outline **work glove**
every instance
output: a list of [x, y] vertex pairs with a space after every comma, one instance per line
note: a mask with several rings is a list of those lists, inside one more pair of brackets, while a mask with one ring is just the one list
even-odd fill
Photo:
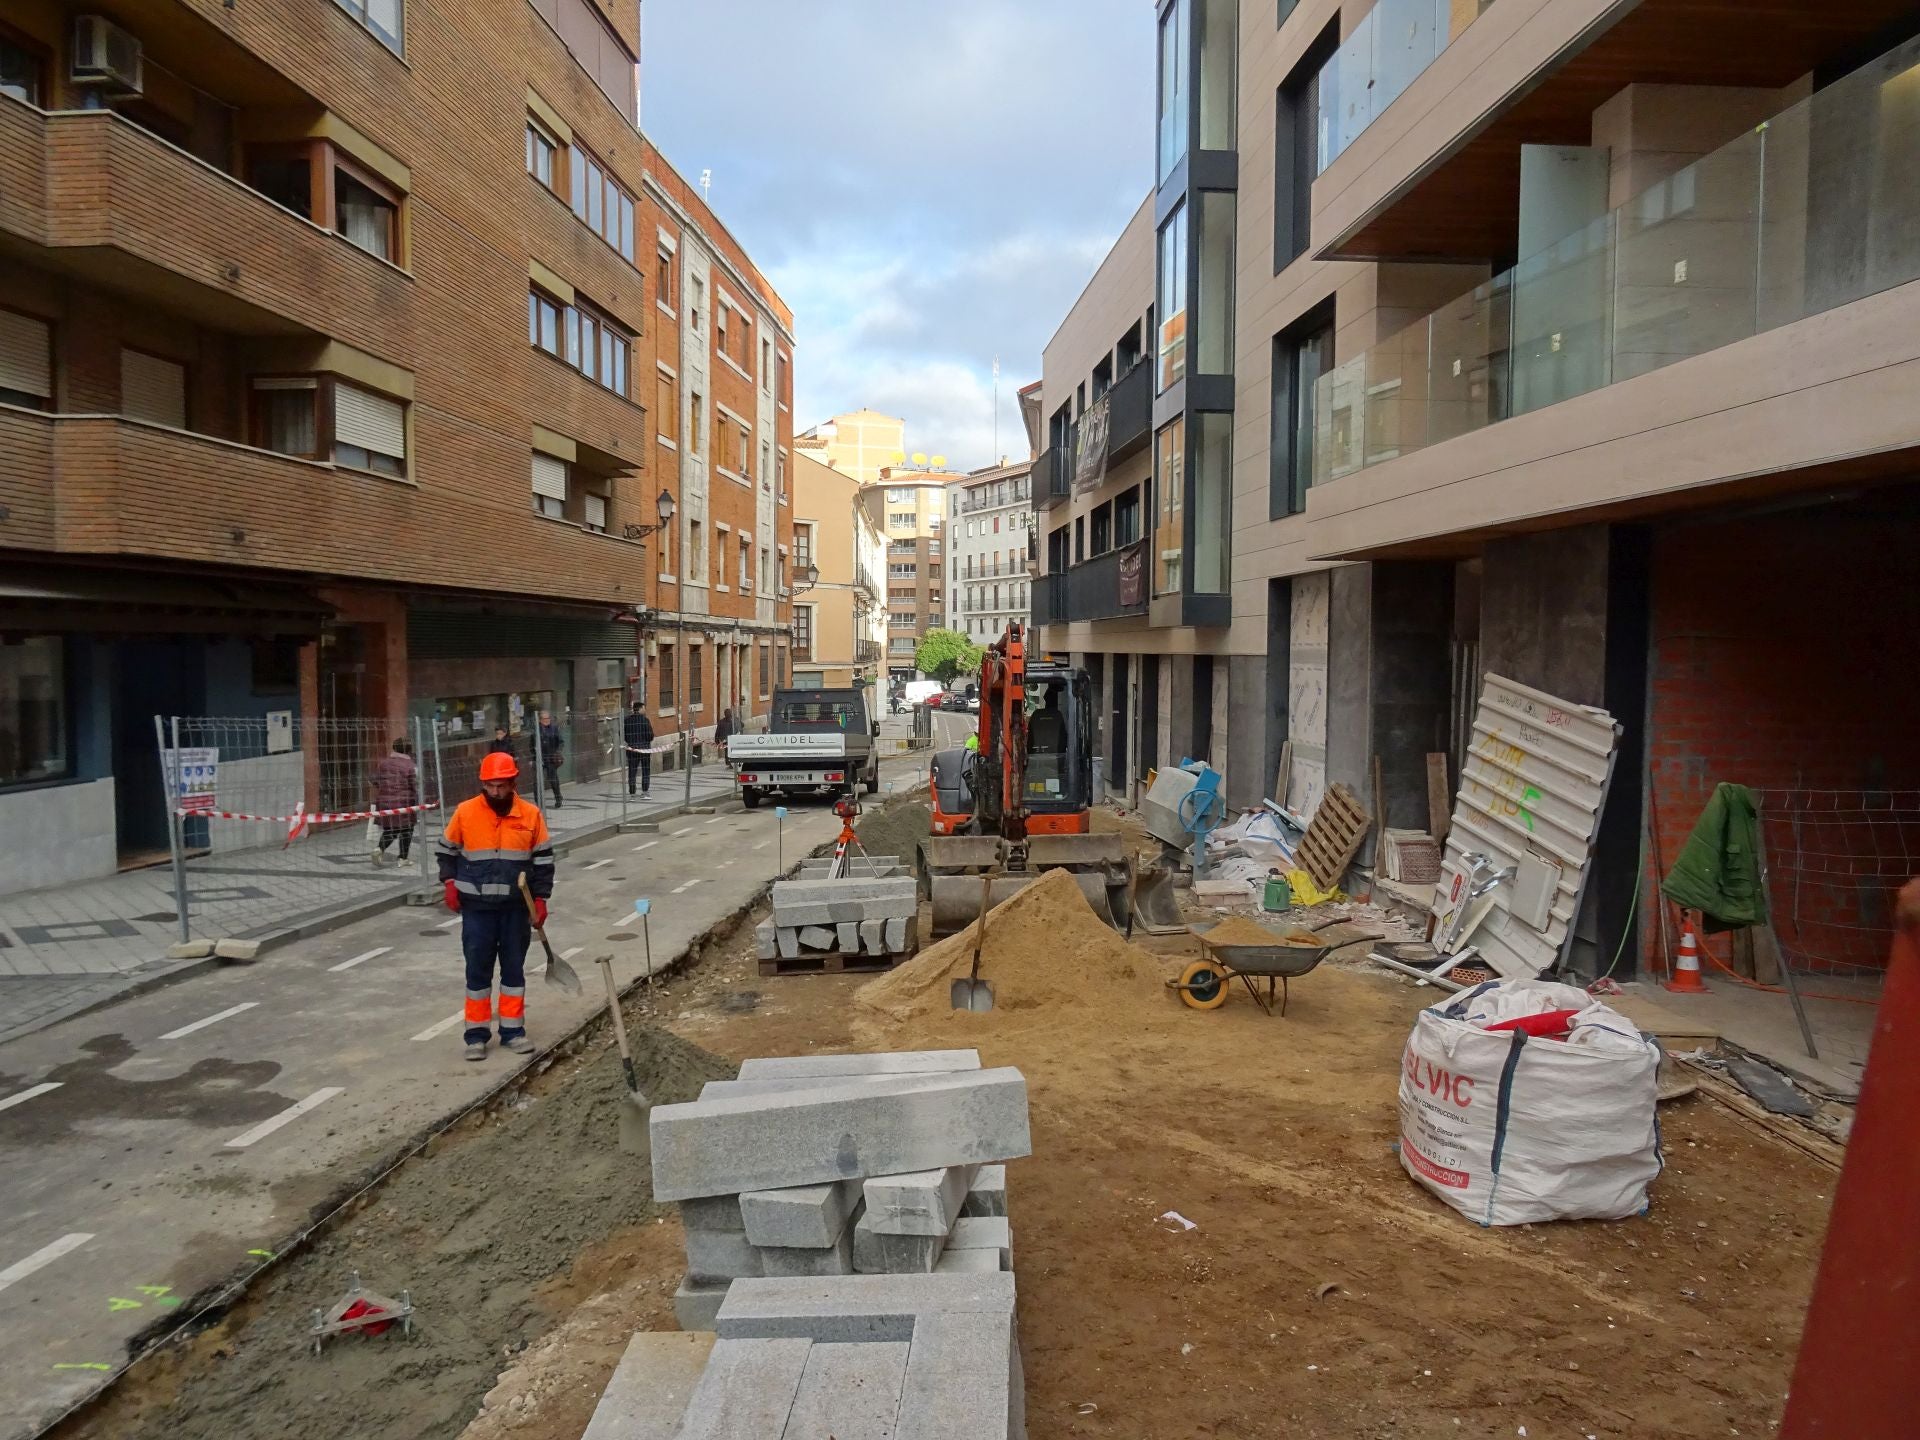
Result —
[[461, 908], [455, 880], [448, 880], [443, 883], [444, 904], [450, 911], [458, 912]]
[[535, 897], [532, 902], [536, 926], [541, 928], [545, 927], [548, 915], [548, 902], [543, 898]]

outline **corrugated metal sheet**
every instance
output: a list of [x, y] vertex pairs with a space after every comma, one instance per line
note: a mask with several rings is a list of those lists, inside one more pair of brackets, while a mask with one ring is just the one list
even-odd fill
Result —
[[1485, 680], [1456, 797], [1442, 874], [1435, 892], [1436, 934], [1444, 934], [1457, 905], [1465, 901], [1466, 853], [1486, 854], [1495, 870], [1518, 865], [1530, 854], [1562, 866], [1545, 930], [1533, 928], [1508, 911], [1515, 892], [1511, 881], [1492, 891], [1493, 911], [1463, 943], [1478, 944], [1487, 964], [1507, 978], [1532, 978], [1557, 963], [1566, 952], [1589, 866], [1621, 727], [1606, 711], [1574, 704], [1490, 673]]
[[409, 657], [420, 660], [496, 658], [634, 658], [637, 648], [637, 630], [632, 624], [570, 616], [490, 615], [413, 609], [408, 616]]

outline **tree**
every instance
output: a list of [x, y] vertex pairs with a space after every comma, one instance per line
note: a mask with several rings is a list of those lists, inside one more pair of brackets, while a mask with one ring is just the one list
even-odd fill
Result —
[[929, 631], [916, 648], [914, 661], [917, 671], [950, 686], [958, 676], [978, 674], [984, 651], [958, 632], [945, 629], [934, 629]]

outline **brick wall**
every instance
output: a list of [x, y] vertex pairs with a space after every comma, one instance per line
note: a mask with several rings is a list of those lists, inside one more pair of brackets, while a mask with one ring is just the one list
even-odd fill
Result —
[[[1903, 492], [1885, 492], [1864, 501], [1741, 520], [1667, 527], [1653, 544], [1649, 776], [1662, 860], [1670, 867], [1717, 783], [1735, 782], [1759, 789], [1813, 791], [1799, 803], [1830, 811], [1866, 791], [1895, 809], [1871, 820], [1844, 813], [1802, 817], [1796, 837], [1782, 796], [1766, 822], [1774, 917], [1790, 955], [1807, 962], [1884, 963], [1892, 873], [1920, 872], [1920, 816], [1889, 792], [1920, 790], [1920, 721], [1907, 686], [1920, 623], [1920, 596], [1905, 560], [1920, 542], [1920, 521]], [[1659, 941], [1656, 921], [1647, 927], [1649, 957]], [[1726, 938], [1711, 942], [1724, 959]]]

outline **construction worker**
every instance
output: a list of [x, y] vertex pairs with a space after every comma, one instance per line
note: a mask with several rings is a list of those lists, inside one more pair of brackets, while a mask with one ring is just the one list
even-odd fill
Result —
[[483, 1060], [489, 1042], [495, 969], [499, 979], [499, 1040], [508, 1051], [524, 1055], [534, 1048], [525, 1031], [525, 959], [531, 939], [531, 921], [518, 882], [526, 877], [535, 918], [544, 927], [555, 874], [555, 857], [546, 823], [539, 808], [516, 795], [519, 766], [510, 754], [495, 752], [483, 757], [479, 773], [482, 793], [458, 806], [436, 850], [446, 906], [462, 916], [462, 943], [466, 966], [465, 1039], [467, 1061]]

